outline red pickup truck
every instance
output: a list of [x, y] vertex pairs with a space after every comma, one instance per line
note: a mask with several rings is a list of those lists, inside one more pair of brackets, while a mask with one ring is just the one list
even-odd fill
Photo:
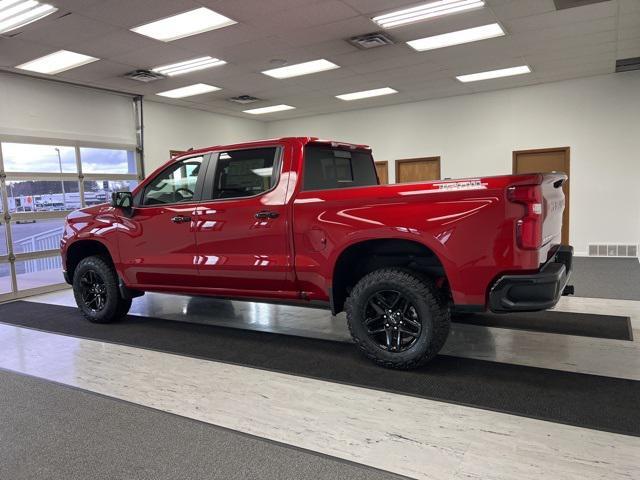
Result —
[[110, 203], [82, 209], [69, 214], [61, 246], [66, 281], [72, 285], [79, 308], [89, 321], [107, 323], [125, 316], [133, 298], [149, 291], [211, 296], [324, 307], [336, 314], [345, 309], [352, 338], [365, 355], [383, 366], [412, 369], [434, 357], [447, 340], [451, 312], [498, 312], [543, 310], [554, 306], [566, 289], [571, 269], [572, 247], [560, 245], [564, 196], [561, 187], [568, 177], [561, 173], [513, 175], [380, 186], [369, 147], [304, 137], [276, 139], [208, 148], [190, 152], [171, 160], [146, 178], [133, 192], [115, 192]]

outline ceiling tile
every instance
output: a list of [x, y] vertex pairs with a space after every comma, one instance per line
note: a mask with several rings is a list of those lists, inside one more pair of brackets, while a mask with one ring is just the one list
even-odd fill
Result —
[[347, 19], [316, 26], [311, 26], [307, 28], [299, 28], [286, 32], [274, 32], [279, 36], [286, 40], [290, 45], [299, 47], [316, 44], [320, 42], [332, 40], [343, 40], [358, 35], [369, 33], [376, 31], [375, 26], [368, 20], [362, 17], [353, 17]]
[[110, 59], [130, 52], [147, 48], [153, 48], [158, 46], [158, 42], [143, 36], [134, 33], [124, 29], [118, 29], [109, 33], [84, 41], [80, 47], [76, 41], [64, 46], [73, 50], [75, 48], [82, 48], [83, 53], [103, 59]]
[[593, 57], [606, 55], [615, 56], [617, 45], [613, 40], [612, 42], [592, 44], [593, 45], [582, 45], [578, 47], [560, 48], [556, 48], [549, 50], [540, 50], [535, 53], [529, 53], [524, 56], [528, 63], [534, 63], [554, 61], [569, 60], [581, 57]]
[[107, 61], [98, 61], [69, 70], [56, 75], [56, 77], [79, 81], [94, 81], [112, 77], [120, 77], [132, 69], [130, 65], [123, 64]]
[[[491, 90], [613, 72], [616, 58], [640, 56], [640, 0], [615, 0], [556, 12], [552, 0], [486, 0], [488, 7], [388, 30], [396, 45], [361, 51], [345, 41], [350, 37], [379, 30], [370, 16], [417, 4], [417, 0], [262, 0], [258, 2], [232, 0], [51, 0], [61, 11], [10, 35], [0, 36], [0, 69], [11, 70], [16, 65], [63, 48], [95, 56], [102, 60], [63, 73], [58, 77], [71, 82], [145, 95], [155, 101], [262, 121], [349, 110]], [[129, 27], [198, 7], [206, 6], [240, 22], [233, 26], [166, 43], [132, 33]], [[420, 53], [406, 46], [405, 41], [500, 21], [508, 34], [503, 37]], [[146, 84], [121, 77], [127, 71], [181, 61], [208, 54], [228, 61], [226, 65]], [[261, 74], [262, 70], [278, 66], [277, 60], [291, 64], [324, 57], [341, 65], [340, 69], [284, 80], [277, 80]], [[252, 94], [264, 99], [255, 107], [284, 102], [295, 105], [297, 110], [254, 118], [241, 112], [248, 107], [227, 102], [226, 98], [239, 94]], [[534, 71], [528, 75], [468, 84], [457, 82], [455, 75], [506, 67], [524, 63], [530, 64]], [[154, 93], [200, 82], [222, 87], [221, 91], [181, 100], [158, 97]], [[400, 93], [359, 102], [345, 102], [334, 99], [335, 95], [385, 86], [396, 88]]]
[[620, 13], [625, 15], [634, 12], [640, 12], [640, 2], [637, 0], [618, 0], [619, 3]]
[[548, 12], [552, 12], [556, 10], [553, 0], [537, 0], [533, 1], [529, 0], [514, 0], [512, 1], [506, 2], [494, 5], [489, 5], [490, 9], [503, 20], [507, 20], [545, 13]]
[[469, 89], [474, 93], [508, 88], [512, 88], [535, 84], [540, 82], [534, 74], [528, 74], [526, 75], [522, 75], [495, 79], [470, 83], [468, 85]]
[[261, 30], [280, 35], [284, 32], [320, 25], [323, 25], [357, 16], [358, 12], [353, 9], [342, 2], [338, 0], [330, 0], [322, 2], [293, 8], [280, 12], [276, 15], [268, 15], [260, 17], [254, 17], [246, 23], [258, 26]]
[[617, 6], [616, 2], [602, 2], [600, 3], [590, 4], [585, 6], [549, 12], [542, 14], [512, 19], [505, 22], [511, 32], [519, 32], [536, 29], [545, 29], [553, 27], [565, 26], [570, 24], [617, 16]]
[[628, 29], [620, 29], [618, 32], [618, 39], [622, 41], [626, 40], [630, 40], [640, 38], [640, 28], [630, 28]]
[[50, 46], [43, 45], [38, 43], [25, 41], [17, 37], [13, 38], [8, 38], [0, 37], [0, 67], [10, 68], [15, 66], [45, 55], [51, 53], [52, 50]]
[[371, 14], [371, 16], [375, 16], [374, 14], [386, 13], [395, 10], [405, 7], [413, 6], [417, 3], [416, 0], [342, 0], [347, 4], [351, 6], [358, 11], [364, 14]]
[[196, 35], [173, 41], [172, 45], [205, 54], [217, 57], [222, 57], [226, 47], [232, 46], [244, 43], [250, 42], [256, 45], [261, 43], [262, 39], [269, 36], [265, 33], [260, 31], [248, 25], [237, 24], [231, 26], [206, 32]]
[[105, 35], [116, 30], [117, 27], [94, 20], [75, 13], [70, 14], [46, 23], [35, 22], [29, 26], [32, 27], [19, 34], [19, 39], [38, 42], [52, 46], [52, 52], [57, 47], [63, 47], [67, 48], [72, 47], [79, 53], [83, 53], [82, 48], [83, 43], [90, 39]]
[[617, 58], [619, 59], [635, 57], [640, 57], [640, 37], [632, 39], [625, 40], [618, 42]]
[[240, 22], [253, 21], [284, 11], [295, 8], [301, 8], [324, 2], [324, 0], [279, 0], [257, 1], [221, 0], [197, 0], [201, 4], [233, 19]]
[[87, 4], [77, 7], [77, 11], [88, 17], [104, 22], [123, 27], [129, 28], [152, 21], [168, 17], [186, 11], [201, 7], [200, 3], [190, 0], [103, 0], [99, 2], [87, 2]]
[[105, 0], [52, 0], [47, 3], [52, 4], [60, 9], [67, 10], [75, 11], [77, 12], [84, 8], [85, 9], [90, 7], [96, 4], [103, 3]]
[[[640, 35], [640, 9], [638, 12], [630, 13], [624, 15], [619, 19], [618, 28], [623, 29], [636, 29]], [[640, 1], [637, 3], [640, 4]]]
[[463, 15], [452, 15], [443, 17], [433, 21], [420, 22], [397, 28], [388, 30], [389, 34], [399, 41], [406, 41], [464, 29], [497, 22], [498, 18], [491, 9], [484, 8], [467, 12]]
[[[170, 45], [165, 45], [159, 43], [153, 46], [117, 55], [111, 57], [112, 61], [133, 65], [139, 68], [149, 68], [195, 58], [199, 54]], [[219, 69], [224, 67], [215, 67]]]

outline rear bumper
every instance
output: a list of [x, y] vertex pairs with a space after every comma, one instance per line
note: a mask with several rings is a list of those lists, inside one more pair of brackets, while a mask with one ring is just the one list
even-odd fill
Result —
[[572, 269], [573, 247], [569, 246], [560, 246], [555, 254], [537, 273], [521, 275], [504, 275], [497, 280], [491, 289], [489, 295], [489, 309], [495, 312], [528, 311], [537, 311], [551, 308], [556, 305], [563, 293], [570, 277]]

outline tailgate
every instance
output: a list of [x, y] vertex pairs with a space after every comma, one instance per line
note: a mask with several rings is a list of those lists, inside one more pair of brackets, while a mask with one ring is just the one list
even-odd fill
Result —
[[542, 243], [543, 249], [548, 251], [549, 248], [561, 243], [563, 216], [565, 205], [565, 198], [563, 189], [563, 185], [567, 180], [567, 175], [563, 173], [546, 173], [542, 175], [542, 189], [543, 205], [542, 212], [543, 216], [542, 235]]

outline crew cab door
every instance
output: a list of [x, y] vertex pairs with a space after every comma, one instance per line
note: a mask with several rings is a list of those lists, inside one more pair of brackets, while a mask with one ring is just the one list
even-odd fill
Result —
[[286, 201], [286, 183], [280, 174], [284, 159], [283, 148], [278, 146], [257, 147], [217, 152], [212, 155], [203, 187], [203, 201], [197, 211], [196, 241], [198, 245], [200, 281], [201, 287], [209, 289], [212, 294], [247, 297], [295, 297], [295, 293], [289, 234], [289, 216]]
[[141, 192], [136, 192], [135, 206], [130, 216], [121, 215], [118, 237], [121, 267], [125, 283], [132, 287], [142, 286], [160, 290], [180, 291], [197, 285], [198, 281], [197, 253], [195, 237], [196, 211], [200, 198], [208, 156], [197, 156], [181, 160], [170, 165], [149, 182]]

